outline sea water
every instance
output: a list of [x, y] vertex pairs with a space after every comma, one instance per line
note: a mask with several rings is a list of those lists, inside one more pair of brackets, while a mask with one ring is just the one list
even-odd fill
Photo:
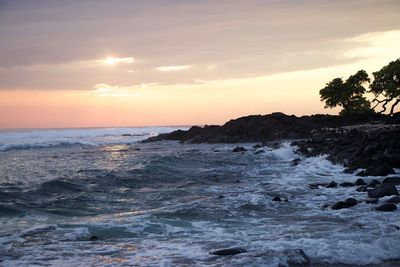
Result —
[[[343, 166], [330, 163], [323, 157], [305, 158], [295, 153], [295, 148], [284, 142], [277, 148], [263, 147], [264, 153], [254, 153], [261, 148], [253, 148], [253, 144], [240, 144], [248, 149], [242, 153], [233, 153], [234, 144], [181, 144], [177, 142], [139, 143], [145, 138], [176, 129], [171, 127], [147, 128], [68, 129], [0, 131], [0, 266], [287, 266], [290, 260], [282, 251], [302, 249], [316, 267], [328, 264], [343, 265], [389, 264], [387, 260], [398, 260], [400, 256], [400, 211], [383, 213], [375, 211], [370, 204], [361, 203], [351, 209], [335, 210], [325, 209], [325, 205], [351, 197], [359, 200], [366, 197], [366, 193], [356, 192], [354, 187], [309, 189], [308, 183], [356, 181], [355, 175], [343, 173]], [[231, 247], [246, 248], [247, 253], [223, 257], [210, 255], [210, 251]], [[301, 158], [299, 165], [292, 167], [291, 160]], [[276, 196], [288, 201], [275, 202], [271, 200]]]

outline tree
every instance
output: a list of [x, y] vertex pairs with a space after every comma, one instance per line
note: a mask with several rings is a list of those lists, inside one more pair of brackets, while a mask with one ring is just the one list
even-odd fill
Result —
[[395, 61], [391, 61], [388, 65], [383, 67], [382, 69], [378, 71], [373, 73], [374, 79], [370, 86], [370, 91], [375, 95], [375, 99], [371, 102], [376, 103], [374, 108], [381, 104], [382, 110], [378, 113], [383, 113], [387, 110], [387, 105], [392, 102], [393, 103], [390, 109], [390, 115], [392, 115], [396, 106], [400, 103], [400, 58]]
[[345, 81], [342, 80], [342, 78], [336, 78], [326, 84], [326, 87], [320, 90], [320, 95], [321, 101], [325, 101], [325, 108], [332, 108], [338, 106], [344, 107], [340, 113], [340, 115], [362, 114], [375, 112], [371, 108], [371, 103], [362, 95], [367, 91], [364, 85], [370, 81], [368, 74], [364, 70], [360, 70], [355, 74], [351, 76]]

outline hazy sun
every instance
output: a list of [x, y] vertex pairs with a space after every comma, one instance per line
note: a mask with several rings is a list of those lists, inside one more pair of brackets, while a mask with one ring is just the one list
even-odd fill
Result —
[[114, 65], [118, 63], [127, 63], [129, 64], [134, 62], [134, 58], [132, 57], [119, 58], [115, 57], [108, 57], [101, 61], [105, 64], [110, 65]]

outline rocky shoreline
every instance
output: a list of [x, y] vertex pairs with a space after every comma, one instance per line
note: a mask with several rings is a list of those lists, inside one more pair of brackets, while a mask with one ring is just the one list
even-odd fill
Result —
[[[179, 141], [183, 143], [235, 143], [260, 142], [254, 148], [256, 154], [263, 152], [262, 147], [267, 145], [271, 147], [280, 145], [275, 141], [294, 140], [291, 144], [299, 155], [310, 157], [322, 155], [327, 155], [327, 159], [336, 164], [343, 164], [345, 168], [344, 172], [353, 174], [360, 177], [378, 176], [382, 177], [392, 175], [388, 178], [374, 179], [367, 182], [361, 178], [339, 184], [334, 181], [321, 184], [309, 184], [309, 189], [349, 187], [354, 187], [356, 191], [366, 193], [365, 199], [357, 200], [353, 198], [348, 198], [338, 202], [327, 204], [322, 208], [330, 208], [334, 210], [353, 207], [359, 203], [377, 204], [380, 198], [393, 196], [373, 208], [378, 211], [393, 211], [397, 209], [396, 204], [400, 203], [400, 198], [396, 185], [400, 185], [400, 177], [392, 176], [396, 174], [395, 169], [400, 168], [400, 113], [393, 116], [380, 115], [376, 114], [367, 116], [347, 117], [328, 115], [316, 115], [299, 117], [286, 115], [282, 113], [273, 113], [265, 116], [258, 115], [245, 117], [230, 121], [222, 126], [216, 126], [192, 127], [187, 131], [180, 130], [150, 138], [143, 142], [150, 142], [168, 140]], [[232, 152], [246, 153], [246, 149], [238, 145]], [[302, 159], [298, 158], [291, 161], [292, 166], [297, 166]]]

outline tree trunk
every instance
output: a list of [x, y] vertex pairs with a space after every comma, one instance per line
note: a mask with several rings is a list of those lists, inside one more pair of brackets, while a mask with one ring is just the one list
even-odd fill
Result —
[[392, 106], [390, 111], [390, 115], [393, 115], [395, 106], [400, 103], [400, 98], [396, 100], [396, 101]]

